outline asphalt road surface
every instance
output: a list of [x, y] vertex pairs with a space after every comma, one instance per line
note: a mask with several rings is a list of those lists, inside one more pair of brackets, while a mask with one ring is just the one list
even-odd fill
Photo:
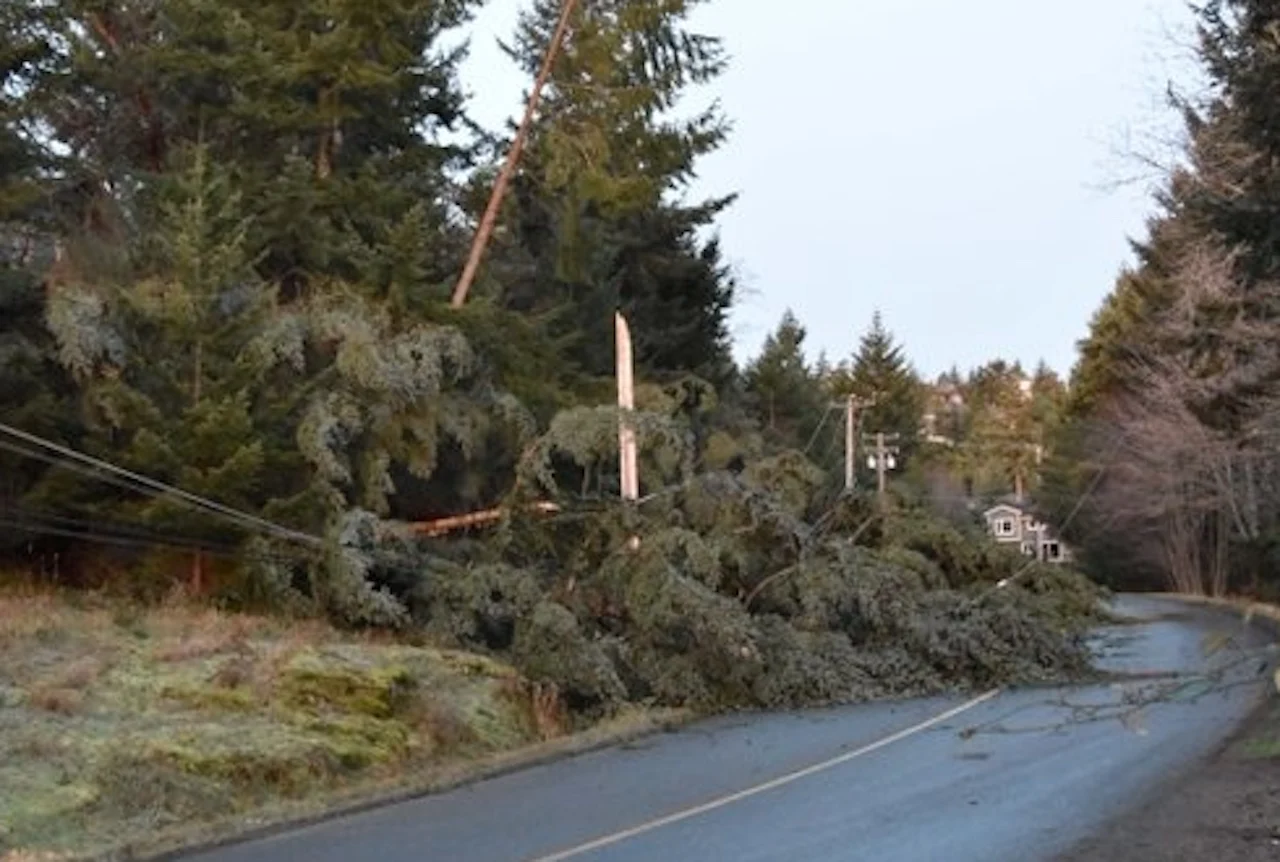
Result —
[[1196, 609], [1154, 598], [1122, 597], [1116, 609], [1146, 622], [1099, 631], [1097, 645], [1103, 667], [1133, 673], [1132, 680], [1074, 689], [1032, 689], [792, 713], [720, 718], [620, 747], [530, 769], [448, 792], [193, 857], [200, 862], [436, 862], [504, 862], [696, 860], [816, 860], [873, 860], [877, 862], [1050, 860], [1138, 803], [1219, 746], [1259, 701], [1258, 653], [1264, 637], [1224, 612]]

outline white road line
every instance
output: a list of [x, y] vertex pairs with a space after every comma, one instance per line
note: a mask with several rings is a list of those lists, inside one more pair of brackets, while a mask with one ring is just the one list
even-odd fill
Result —
[[530, 862], [561, 862], [681, 821], [686, 820], [764, 792], [784, 786], [866, 755], [947, 721], [992, 699], [1001, 693], [1001, 689], [993, 689], [969, 701], [922, 722], [894, 733], [857, 749], [751, 787], [644, 823], [553, 854], [535, 858]]

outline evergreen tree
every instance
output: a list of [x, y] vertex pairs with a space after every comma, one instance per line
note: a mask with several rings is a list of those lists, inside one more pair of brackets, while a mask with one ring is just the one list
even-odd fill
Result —
[[[1174, 559], [1197, 573], [1219, 571], [1235, 553], [1256, 573], [1270, 533], [1280, 524], [1274, 501], [1260, 490], [1273, 466], [1256, 444], [1274, 420], [1280, 362], [1275, 345], [1280, 299], [1272, 284], [1280, 266], [1280, 244], [1274, 227], [1280, 214], [1280, 116], [1275, 95], [1280, 76], [1271, 34], [1280, 20], [1280, 8], [1257, 0], [1212, 0], [1199, 8], [1199, 54], [1210, 87], [1200, 104], [1176, 103], [1186, 120], [1188, 145], [1185, 159], [1156, 197], [1160, 209], [1138, 250], [1138, 266], [1123, 273], [1092, 324], [1075, 371], [1065, 420], [1056, 431], [1045, 501], [1058, 517], [1080, 508], [1073, 535], [1096, 574], [1115, 584], [1132, 585], [1134, 572], [1163, 584]], [[1140, 500], [1155, 493], [1164, 503], [1159, 513], [1144, 511]], [[1157, 493], [1138, 479], [1170, 483]], [[1188, 447], [1191, 439], [1214, 441]]]
[[[579, 366], [589, 374], [604, 375], [612, 372], [612, 312], [620, 308], [631, 321], [639, 369], [650, 374], [694, 373], [722, 386], [731, 374], [726, 319], [735, 288], [715, 240], [703, 241], [698, 235], [731, 200], [726, 198], [688, 205], [674, 199], [694, 175], [695, 161], [722, 143], [728, 127], [715, 106], [683, 123], [665, 119], [689, 86], [710, 82], [724, 67], [723, 51], [718, 40], [688, 32], [682, 25], [697, 0], [608, 0], [578, 5], [566, 46], [557, 61], [515, 187], [509, 215], [513, 228], [501, 298], [506, 307], [539, 314]], [[540, 0], [523, 17], [510, 53], [531, 75], [537, 69], [559, 12], [559, 2]]]
[[[43, 9], [37, 5], [13, 3], [0, 7], [0, 90], [5, 96], [0, 102], [0, 415], [7, 424], [62, 442], [74, 441], [73, 387], [57, 362], [52, 338], [44, 323], [44, 293], [40, 276], [53, 262], [54, 212], [48, 204], [44, 176], [48, 165], [23, 124], [22, 101], [33, 76], [43, 70], [47, 57], [39, 34], [43, 25]], [[9, 517], [20, 516], [30, 490], [46, 470], [43, 464], [0, 451], [0, 508]], [[32, 535], [0, 528], [0, 547], [31, 542]]]
[[59, 184], [78, 225], [115, 247], [140, 219], [153, 178], [172, 169], [177, 155], [198, 144], [207, 149], [213, 162], [227, 167], [256, 225], [248, 251], [261, 278], [280, 284], [287, 299], [331, 276], [359, 284], [379, 298], [405, 293], [405, 267], [389, 267], [385, 249], [412, 232], [417, 246], [411, 289], [419, 299], [443, 291], [437, 285], [455, 271], [461, 237], [449, 223], [447, 206], [453, 194], [447, 169], [464, 165], [465, 152], [440, 142], [440, 134], [461, 122], [462, 94], [455, 75], [461, 51], [441, 48], [442, 38], [467, 19], [474, 0], [408, 0], [391, 4], [338, 0], [301, 4], [291, 0], [171, 0], [159, 16], [150, 4], [119, 0], [51, 0], [43, 27], [32, 30], [43, 39], [44, 70], [32, 76], [22, 102], [28, 128], [42, 127], [51, 152], [70, 151]]
[[[1036, 421], [1037, 405], [1034, 380], [1027, 376], [1018, 363], [1010, 364], [997, 359], [971, 373], [967, 389], [967, 400], [970, 406], [970, 421], [965, 438], [957, 452], [960, 463], [975, 492], [985, 496], [998, 496], [1011, 493], [1024, 499], [1035, 484], [1044, 449], [1043, 429]], [[1052, 392], [1052, 384], [1047, 379], [1040, 381], [1043, 389]]]
[[1242, 244], [1245, 251], [1238, 262], [1240, 274], [1251, 283], [1280, 276], [1280, 238], [1275, 229], [1275, 218], [1280, 209], [1280, 111], [1274, 90], [1280, 78], [1280, 62], [1274, 47], [1274, 34], [1280, 23], [1280, 8], [1267, 0], [1210, 0], [1199, 9], [1200, 56], [1215, 98], [1206, 110], [1196, 111], [1186, 106], [1192, 138], [1192, 168], [1199, 180], [1188, 202], [1188, 213], [1224, 238], [1229, 245]]
[[[133, 276], [122, 281], [83, 281], [57, 286], [48, 311], [63, 363], [81, 385], [87, 448], [125, 467], [241, 510], [262, 511], [270, 496], [300, 477], [281, 470], [285, 457], [279, 436], [269, 434], [256, 410], [263, 395], [261, 373], [249, 349], [270, 316], [275, 294], [255, 276], [246, 250], [249, 230], [225, 178], [214, 173], [201, 152], [189, 172], [174, 177], [165, 193], [165, 209], [152, 224], [147, 245], [133, 250]], [[101, 510], [174, 536], [235, 544], [239, 533], [165, 498], [146, 497], [120, 502], [113, 493], [103, 501], [101, 486], [82, 486], [61, 475], [42, 490], [51, 503], [77, 497]]]
[[[166, 483], [302, 531], [345, 535], [352, 524], [394, 512], [418, 520], [495, 493], [483, 468], [508, 465], [531, 428], [521, 407], [491, 385], [465, 338], [452, 328], [430, 324], [398, 326], [392, 312], [336, 282], [314, 297], [281, 307], [274, 287], [259, 279], [247, 250], [252, 229], [226, 171], [211, 166], [199, 150], [189, 171], [171, 176], [154, 194], [165, 205], [141, 233], [151, 239], [129, 250], [129, 278], [78, 278], [56, 286], [48, 310], [62, 360], [81, 387], [87, 450]], [[52, 503], [136, 522], [168, 536], [239, 547], [246, 537], [241, 530], [178, 506], [166, 498], [119, 499], [119, 494], [59, 473], [46, 479], [38, 494]], [[389, 620], [361, 579], [368, 570], [334, 550], [312, 575], [311, 594], [351, 621]]]
[[808, 367], [803, 348], [806, 331], [789, 309], [784, 315], [775, 331], [767, 337], [760, 353], [747, 367], [744, 374], [746, 392], [769, 442], [779, 448], [803, 448], [820, 421], [826, 408], [821, 383]]
[[908, 454], [915, 448], [924, 410], [924, 390], [918, 377], [877, 311], [873, 316], [870, 327], [862, 337], [851, 363], [844, 365], [836, 378], [835, 394], [840, 397], [851, 394], [866, 402], [875, 402], [862, 411], [862, 426], [866, 432], [897, 435], [904, 454]]

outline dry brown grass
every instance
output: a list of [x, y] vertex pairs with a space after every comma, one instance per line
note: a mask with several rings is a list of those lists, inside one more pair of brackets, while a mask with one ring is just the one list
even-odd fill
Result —
[[263, 620], [237, 615], [229, 615], [213, 610], [195, 610], [188, 608], [163, 607], [147, 614], [145, 628], [161, 642], [154, 654], [159, 661], [169, 663], [187, 661], [228, 653], [242, 654], [250, 651], [249, 641], [260, 633], [267, 623]]
[[533, 683], [530, 702], [534, 723], [540, 738], [545, 741], [564, 735], [569, 728], [569, 718], [558, 688], [554, 683]]
[[61, 753], [62, 747], [58, 739], [50, 735], [28, 730], [11, 744], [9, 749], [12, 754], [42, 760], [53, 757]]
[[0, 642], [31, 636], [44, 629], [58, 626], [64, 619], [64, 608], [55, 595], [47, 594], [26, 594], [14, 591], [0, 594]]
[[0, 862], [59, 862], [68, 858], [67, 856], [60, 854], [48, 852], [41, 852], [22, 850], [13, 850], [0, 857]]
[[475, 735], [466, 721], [450, 703], [442, 701], [430, 701], [423, 706], [415, 722], [418, 728], [430, 738], [438, 750], [457, 750], [476, 742]]
[[84, 657], [73, 661], [69, 664], [50, 681], [51, 687], [78, 690], [86, 688], [98, 680], [108, 665], [105, 659], [97, 657]]
[[85, 700], [84, 694], [80, 691], [68, 688], [39, 686], [30, 691], [28, 697], [32, 706], [45, 711], [63, 715], [73, 715], [78, 713], [82, 710]]
[[255, 676], [255, 665], [252, 659], [245, 655], [234, 655], [221, 664], [211, 680], [214, 684], [220, 687], [233, 689], [242, 687], [252, 681]]

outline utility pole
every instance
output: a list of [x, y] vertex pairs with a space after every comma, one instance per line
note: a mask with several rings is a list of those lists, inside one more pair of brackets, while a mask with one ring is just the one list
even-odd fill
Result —
[[[629, 327], [626, 320], [620, 312], [615, 312], [616, 363], [619, 415], [620, 485], [622, 499], [634, 505], [639, 497], [639, 485], [636, 432], [633, 425], [634, 393], [633, 349]], [[638, 550], [641, 537], [634, 535], [628, 539], [628, 548], [633, 551]]]
[[883, 500], [886, 490], [887, 452], [886, 454], [885, 436], [883, 432], [877, 432], [876, 437], [876, 453], [877, 485], [879, 497]]
[[856, 452], [855, 426], [856, 414], [856, 397], [852, 393], [847, 397], [846, 408], [845, 451], [845, 491], [852, 491], [855, 486], [856, 478], [855, 462]]
[[862, 399], [852, 393], [847, 396], [845, 405], [846, 415], [845, 444], [845, 491], [852, 491], [856, 486], [856, 456], [858, 411], [875, 405], [875, 399]]
[[633, 502], [639, 498], [639, 486], [636, 435], [631, 414], [634, 409], [634, 382], [632, 340], [627, 322], [621, 313], [615, 313], [616, 363], [616, 375], [619, 412], [620, 486], [622, 499]]
[[898, 434], [887, 435], [883, 432], [877, 432], [874, 436], [874, 453], [868, 458], [869, 466], [876, 470], [877, 480], [878, 499], [882, 508], [886, 505], [887, 485], [887, 472], [896, 468], [896, 459], [900, 451], [898, 445], [890, 445], [889, 441], [898, 439]]
[[452, 295], [451, 306], [456, 309], [465, 304], [470, 288], [476, 276], [484, 253], [496, 224], [507, 188], [512, 179], [535, 118], [543, 90], [552, 72], [555, 60], [566, 37], [577, 0], [563, 0], [559, 19], [546, 50], [542, 64], [529, 97], [522, 120], [510, 147], [473, 241], [465, 267]]

